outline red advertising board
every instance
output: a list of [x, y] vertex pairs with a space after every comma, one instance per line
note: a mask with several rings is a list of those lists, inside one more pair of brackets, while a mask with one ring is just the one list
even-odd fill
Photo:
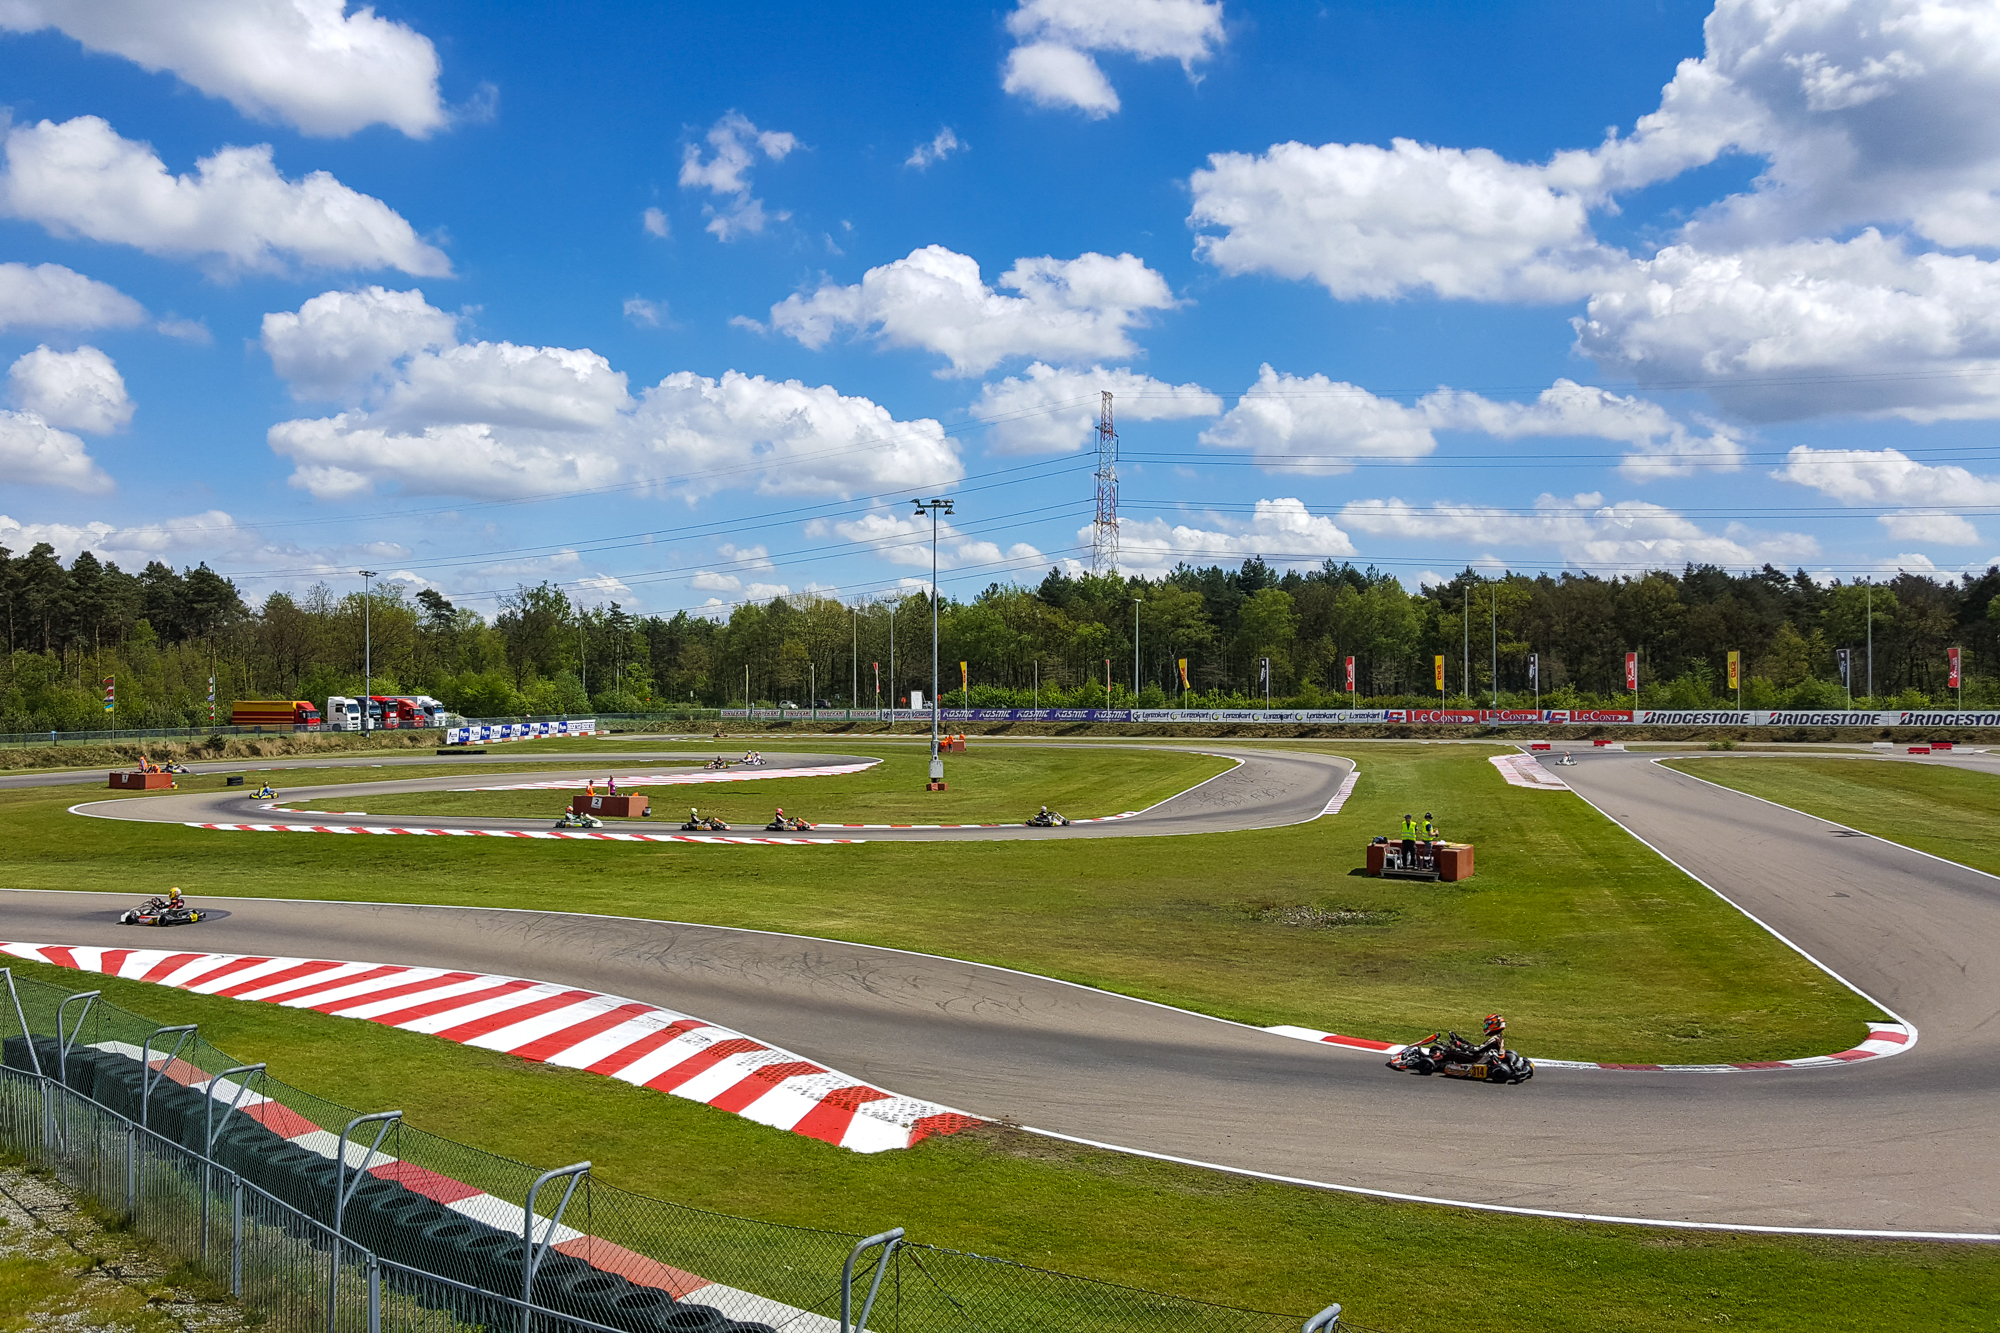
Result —
[[1544, 719], [1541, 710], [1502, 710], [1482, 710], [1482, 720], [1499, 723], [1538, 723]]
[[1482, 710], [1431, 710], [1408, 710], [1407, 720], [1413, 723], [1448, 724], [1475, 724], [1482, 721]]
[[1571, 723], [1630, 723], [1634, 720], [1632, 710], [1595, 710], [1573, 709], [1569, 711], [1568, 718]]

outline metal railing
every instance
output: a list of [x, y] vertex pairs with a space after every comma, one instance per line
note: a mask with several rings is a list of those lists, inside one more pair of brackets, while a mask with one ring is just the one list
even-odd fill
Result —
[[317, 1333], [668, 1333], [672, 1331], [823, 1333], [979, 1333], [1011, 1329], [1141, 1333], [1289, 1333], [1300, 1317], [1212, 1304], [910, 1242], [896, 1229], [871, 1237], [757, 1221], [634, 1194], [593, 1178], [587, 1162], [548, 1172], [421, 1131], [393, 1111], [364, 1115], [291, 1086], [210, 1046], [192, 1027], [170, 1026], [0, 969], [8, 993], [0, 1010], [5, 1060], [0, 1065], [0, 1147], [48, 1170], [259, 1313], [275, 1330]]

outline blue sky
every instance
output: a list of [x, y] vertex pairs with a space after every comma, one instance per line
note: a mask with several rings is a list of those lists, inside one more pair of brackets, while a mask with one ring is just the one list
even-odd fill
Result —
[[24, 0], [0, 12], [6, 139], [0, 174], [0, 544], [217, 567], [255, 596], [379, 569], [486, 611], [515, 583], [556, 579], [583, 599], [668, 614], [788, 591], [877, 596], [929, 571], [907, 501], [920, 493], [957, 499], [941, 558], [955, 594], [1089, 558], [1089, 418], [1108, 387], [1120, 420], [1123, 568], [1155, 575], [1179, 561], [1374, 562], [1411, 585], [1468, 564], [1617, 573], [1694, 562], [1802, 567], [1824, 577], [1983, 568], [2000, 550], [1992, 421], [2000, 412], [2000, 10], [1939, 0], [1800, 0], [1704, 5], [1260, 5], [1244, 0], [1030, 0], [1012, 7], [385, 4], [365, 11], [330, 0]]

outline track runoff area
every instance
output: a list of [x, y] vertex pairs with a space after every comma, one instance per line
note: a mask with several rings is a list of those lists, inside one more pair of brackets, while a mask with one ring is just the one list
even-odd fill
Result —
[[[1621, 1066], [1537, 1057], [1538, 1077], [1524, 1088], [1430, 1087], [1382, 1067], [1390, 1042], [1294, 1027], [1259, 1029], [1009, 969], [830, 940], [658, 921], [460, 908], [231, 899], [217, 928], [136, 939], [101, 894], [7, 894], [8, 952], [76, 968], [381, 1021], [642, 1084], [863, 1151], [892, 1149], [1009, 1111], [1043, 1134], [1237, 1173], [1386, 1197], [1542, 1216], [1712, 1229], [1970, 1240], [2000, 1240], [2000, 1138], [1989, 1131], [2000, 1068], [2000, 1032], [1985, 1021], [2000, 994], [2000, 881], [1672, 771], [1649, 755], [1592, 749], [1573, 757], [1525, 752], [1495, 760], [1493, 779], [1587, 802], [1883, 1012], [1852, 1048], [1793, 1061], [1694, 1066]], [[1146, 837], [1267, 829], [1332, 816], [1366, 773], [1346, 758], [1297, 750], [1210, 744], [1187, 747], [1236, 761], [1229, 770], [1147, 810], [1067, 830], [996, 826], [869, 829], [855, 840]], [[257, 797], [192, 793], [74, 806], [76, 814], [204, 826], [418, 831], [394, 821], [347, 815], [341, 825], [282, 825]], [[458, 776], [286, 791], [285, 798], [464, 788]], [[786, 754], [768, 763], [838, 781], [866, 756]], [[438, 818], [437, 830], [525, 834], [551, 831], [544, 822]], [[1479, 1172], [1439, 1158], [1438, 1143], [1481, 1144]], [[519, 771], [504, 783], [577, 782], [579, 774]], [[877, 1081], [850, 1078], [842, 1066], [875, 1070]]]

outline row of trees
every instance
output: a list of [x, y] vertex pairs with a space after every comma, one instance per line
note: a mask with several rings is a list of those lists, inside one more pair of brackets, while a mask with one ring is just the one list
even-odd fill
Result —
[[[1967, 665], [1995, 661], [2000, 568], [1948, 582], [1905, 574], [1882, 583], [1822, 583], [1770, 567], [1744, 576], [1706, 565], [1633, 577], [1464, 573], [1413, 593], [1388, 574], [1344, 564], [1281, 572], [1254, 558], [1236, 568], [1183, 566], [1161, 579], [1051, 572], [1037, 586], [1001, 585], [939, 607], [940, 682], [947, 702], [978, 705], [1250, 707], [1265, 700], [1301, 707], [1431, 703], [1434, 657], [1447, 659], [1447, 702], [1542, 703], [1572, 707], [1625, 702], [1624, 654], [1639, 653], [1642, 705], [1691, 708], [1732, 704], [1723, 682], [1727, 652], [1744, 654], [1744, 707], [1830, 707], [1872, 701], [1910, 706], [1947, 703], [1946, 648], [1962, 647]], [[177, 572], [159, 561], [131, 575], [85, 551], [65, 567], [47, 544], [19, 556], [0, 548], [0, 584], [9, 650], [0, 683], [0, 731], [201, 725], [234, 698], [430, 693], [467, 716], [646, 711], [785, 702], [867, 707], [900, 702], [931, 685], [931, 607], [923, 594], [853, 605], [810, 595], [740, 605], [725, 620], [690, 613], [635, 618], [615, 603], [585, 608], [554, 584], [517, 588], [490, 620], [432, 590], [391, 583], [339, 596], [323, 585], [249, 606], [232, 583], [203, 566]], [[2000, 675], [1975, 671], [1966, 680], [1967, 706], [2000, 703]], [[102, 710], [104, 677], [117, 679], [115, 711]], [[1852, 678], [1839, 677], [1839, 650], [1851, 650]], [[1347, 694], [1346, 659], [1353, 658], [1355, 692]], [[363, 682], [364, 642], [375, 674]]]

